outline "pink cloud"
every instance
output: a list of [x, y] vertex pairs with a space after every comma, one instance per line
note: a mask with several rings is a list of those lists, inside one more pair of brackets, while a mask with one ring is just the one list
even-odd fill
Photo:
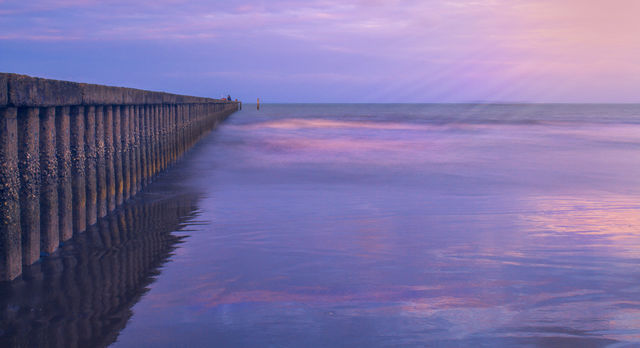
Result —
[[[252, 45], [255, 57], [262, 57], [266, 52], [289, 51], [293, 46], [308, 51], [324, 52], [342, 63], [328, 63], [323, 67], [317, 62], [305, 73], [268, 69], [273, 78], [263, 70], [245, 67], [241, 69], [254, 75], [267, 74], [269, 80], [288, 79], [293, 83], [318, 76], [326, 81], [379, 84], [381, 88], [368, 94], [371, 100], [400, 91], [416, 98], [437, 85], [437, 95], [453, 95], [467, 89], [476, 89], [473, 99], [500, 98], [523, 100], [565, 101], [575, 88], [583, 90], [583, 100], [611, 94], [613, 89], [626, 100], [634, 97], [633, 86], [640, 85], [640, 40], [636, 39], [640, 24], [636, 19], [640, 4], [633, 0], [621, 0], [603, 7], [602, 2], [593, 0], [540, 1], [518, 0], [492, 0], [428, 1], [410, 0], [364, 1], [311, 0], [303, 2], [290, 0], [246, 0], [230, 3], [221, 1], [159, 0], [155, 1], [41, 0], [37, 1], [5, 0], [0, 3], [0, 12], [6, 20], [0, 24], [0, 40], [51, 41], [130, 41], [185, 42], [212, 45], [222, 42], [235, 42], [237, 46]], [[356, 70], [370, 64], [368, 73]]]

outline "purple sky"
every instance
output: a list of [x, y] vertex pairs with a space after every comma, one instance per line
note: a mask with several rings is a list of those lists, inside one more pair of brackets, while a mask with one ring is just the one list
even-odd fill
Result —
[[592, 0], [473, 0], [447, 1], [411, 0], [363, 1], [312, 0], [306, 1], [278, 0], [203, 1], [163, 0], [0, 0], [0, 71], [21, 73], [45, 77], [216, 97], [229, 93], [249, 103], [259, 97], [266, 102], [443, 102], [488, 101], [581, 102], [640, 102], [640, 0], [607, 2]]

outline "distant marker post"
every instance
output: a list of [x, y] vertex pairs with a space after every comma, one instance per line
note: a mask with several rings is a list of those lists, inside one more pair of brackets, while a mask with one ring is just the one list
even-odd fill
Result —
[[260, 100], [261, 99], [257, 98], [257, 110], [261, 109], [260, 108]]

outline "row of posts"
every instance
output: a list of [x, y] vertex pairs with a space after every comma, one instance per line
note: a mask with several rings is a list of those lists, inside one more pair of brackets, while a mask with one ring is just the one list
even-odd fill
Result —
[[55, 251], [59, 245], [85, 230], [139, 192], [159, 174], [173, 163], [208, 131], [238, 108], [238, 103], [214, 103], [188, 104], [102, 105], [90, 105], [47, 107], [1, 107], [0, 113], [0, 281], [12, 280], [22, 273], [22, 267], [35, 263], [43, 256]]
[[[23, 280], [0, 284], [0, 310], [0, 327], [4, 331], [0, 336], [0, 347], [105, 347], [113, 343], [131, 315], [131, 307], [138, 301], [157, 272], [183, 237], [171, 233], [192, 217], [197, 200], [194, 196], [183, 195], [165, 199], [127, 205], [106, 217], [75, 239], [76, 252], [65, 252], [60, 256], [46, 258], [23, 274]], [[87, 308], [91, 308], [91, 315], [87, 315]], [[18, 307], [19, 311], [7, 310]]]

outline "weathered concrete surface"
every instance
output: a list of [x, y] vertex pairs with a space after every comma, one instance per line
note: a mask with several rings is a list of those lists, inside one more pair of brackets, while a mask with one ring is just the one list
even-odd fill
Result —
[[20, 174], [20, 216], [22, 236], [23, 265], [30, 265], [37, 261], [40, 257], [40, 162], [39, 155], [40, 151], [39, 142], [39, 108], [22, 108], [18, 110], [18, 155], [19, 161], [18, 165]]
[[163, 103], [163, 95], [166, 93], [146, 93], [145, 96], [145, 105], [158, 105]]
[[184, 126], [183, 124], [184, 134], [183, 145], [185, 148], [189, 148], [189, 142], [191, 127], [191, 118], [190, 120], [192, 109], [196, 106], [190, 105], [184, 105], [187, 109], [185, 115]]
[[146, 103], [145, 96], [148, 92], [143, 90], [128, 88], [122, 88], [123, 92], [123, 103], [121, 104], [128, 105], [141, 105]]
[[134, 147], [136, 162], [135, 173], [136, 171], [136, 177], [135, 194], [141, 191], [143, 187], [142, 183], [143, 179], [142, 173], [143, 169], [143, 161], [141, 147], [141, 131], [144, 118], [144, 106], [134, 106], [135, 112], [134, 143]]
[[107, 180], [107, 171], [105, 151], [105, 127], [104, 129], [105, 121], [105, 107], [99, 105], [96, 109], [96, 128], [95, 132], [96, 160], [96, 173], [97, 217], [100, 218], [106, 216], [108, 210], [107, 189], [108, 191]]
[[[76, 233], [84, 232], [89, 226], [98, 224], [127, 199], [136, 195], [162, 171], [174, 165], [187, 149], [229, 114], [238, 108], [238, 104], [217, 100], [124, 88], [42, 79], [21, 75], [0, 73], [0, 255], [0, 281], [13, 279], [21, 273], [23, 265], [34, 263], [41, 255], [50, 253]], [[117, 220], [120, 229], [125, 220]]]
[[8, 76], [5, 74], [0, 74], [0, 106], [4, 106], [8, 104]]
[[159, 171], [165, 170], [167, 166], [167, 141], [166, 126], [166, 122], [168, 111], [169, 105], [163, 105], [161, 111], [159, 121], [159, 151], [160, 158]]
[[178, 141], [179, 143], [178, 134], [178, 123], [179, 107], [180, 106], [176, 105], [172, 107], [172, 116], [170, 122], [170, 129], [172, 134], [171, 138], [172, 146], [172, 162], [176, 162], [179, 158], [178, 147]]
[[171, 129], [170, 129], [172, 109], [172, 105], [166, 105], [166, 111], [163, 123], [164, 136], [165, 140], [165, 145], [164, 156], [165, 160], [164, 169], [170, 168], [171, 162], [171, 157], [172, 153], [171, 148]]
[[161, 105], [224, 103], [238, 105], [233, 102], [225, 102], [218, 99], [204, 98], [128, 88], [81, 83], [40, 78], [8, 73], [0, 73], [0, 106], [32, 106], [36, 107], [86, 105]]
[[113, 147], [114, 151], [113, 154], [115, 189], [115, 205], [118, 206], [123, 203], [123, 176], [122, 155], [123, 151], [121, 139], [121, 106], [113, 106], [113, 132], [112, 130], [113, 137]]
[[104, 121], [105, 163], [106, 180], [107, 208], [108, 212], [115, 210], [116, 206], [116, 184], [114, 162], [114, 152], [115, 152], [113, 135], [114, 129], [113, 110], [113, 106], [104, 106]]
[[149, 118], [150, 108], [149, 106], [141, 106], [140, 129], [140, 142], [141, 166], [141, 184], [143, 188], [149, 184], [149, 173], [150, 165], [148, 148], [148, 144], [149, 140], [148, 133]]
[[151, 120], [152, 120], [152, 129], [151, 133], [153, 140], [152, 142], [153, 146], [153, 171], [152, 175], [154, 179], [158, 173], [160, 169], [160, 141], [159, 137], [160, 131], [159, 120], [159, 116], [161, 112], [161, 105], [156, 105], [153, 112]]
[[177, 130], [176, 126], [177, 122], [176, 123], [177, 115], [177, 105], [172, 105], [171, 110], [169, 122], [170, 142], [170, 160], [172, 164], [176, 162], [177, 158]]
[[73, 220], [73, 227], [74, 233], [80, 233], [86, 231], [86, 194], [85, 171], [84, 134], [85, 136], [84, 115], [84, 107], [80, 106], [76, 106], [71, 108], [70, 128], [71, 132], [71, 158], [72, 168]]
[[97, 221], [97, 168], [96, 135], [96, 107], [92, 106], [85, 106], [85, 116], [84, 120], [85, 126], [85, 141], [84, 145], [86, 185], [86, 222], [88, 226], [94, 225]]
[[123, 106], [121, 109], [121, 140], [122, 162], [123, 184], [123, 200], [126, 201], [130, 196], [131, 172], [131, 164], [130, 159], [131, 155], [130, 138], [130, 106]]
[[52, 80], [31, 77], [22, 75], [10, 74], [8, 77], [8, 104], [15, 106], [31, 106], [36, 107], [47, 106], [70, 105], [77, 105], [82, 103], [82, 94], [79, 84], [73, 82]]
[[139, 157], [137, 140], [137, 133], [138, 113], [137, 106], [130, 106], [130, 136], [131, 158], [131, 179], [130, 196], [133, 197], [138, 191], [138, 161]]
[[72, 191], [71, 168], [70, 125], [70, 107], [61, 107], [56, 109], [56, 144], [58, 164], [58, 192], [59, 224], [60, 242], [66, 241], [72, 237], [73, 233]]
[[17, 277], [22, 271], [21, 231], [20, 226], [19, 184], [18, 167], [18, 157], [17, 108], [0, 108], [0, 230], [0, 280], [11, 280]]
[[82, 95], [82, 104], [87, 105], [121, 105], [124, 101], [123, 88], [81, 83], [80, 88]]
[[40, 109], [40, 170], [41, 176], [40, 199], [40, 223], [41, 251], [45, 253], [51, 253], [56, 250], [59, 244], [58, 195], [58, 179], [56, 149], [56, 129], [55, 122], [56, 112], [55, 107], [49, 107]]

